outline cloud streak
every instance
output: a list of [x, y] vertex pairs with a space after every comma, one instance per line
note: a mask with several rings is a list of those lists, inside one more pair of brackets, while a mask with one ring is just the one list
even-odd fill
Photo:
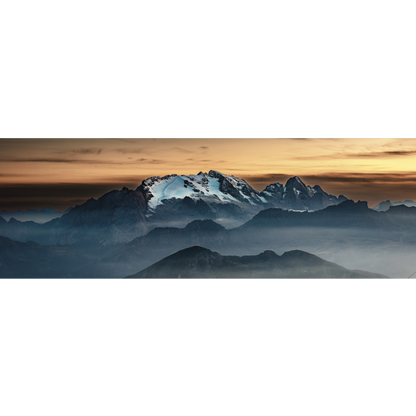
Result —
[[70, 155], [97, 155], [101, 153], [102, 149], [100, 148], [77, 148], [79, 149], [65, 150], [55, 151], [54, 154], [58, 154], [61, 155], [65, 154]]
[[22, 174], [14, 174], [4, 173], [0, 173], [0, 177], [26, 177], [26, 175]]
[[75, 163], [84, 164], [114, 164], [118, 165], [124, 162], [116, 162], [108, 160], [86, 159], [80, 159], [58, 158], [1, 158], [0, 162], [9, 163], [62, 163], [71, 164]]
[[144, 148], [119, 148], [114, 150], [117, 152], [123, 154], [138, 154], [143, 153], [147, 150]]
[[293, 158], [296, 160], [322, 160], [345, 159], [369, 159], [390, 158], [396, 156], [412, 156], [416, 155], [416, 150], [396, 150], [394, 151], [380, 151], [360, 153], [335, 153], [327, 155], [307, 156], [299, 156]]
[[174, 147], [172, 148], [171, 149], [171, 150], [175, 150], [179, 151], [183, 153], [194, 153], [193, 151], [179, 147]]
[[102, 149], [100, 147], [99, 149], [95, 148], [82, 148], [80, 149], [76, 149], [71, 151], [72, 154], [93, 154], [97, 155], [101, 153]]
[[140, 159], [136, 159], [136, 162], [146, 163], [153, 164], [162, 164], [167, 162], [164, 160], [158, 159], [154, 159], [138, 158]]

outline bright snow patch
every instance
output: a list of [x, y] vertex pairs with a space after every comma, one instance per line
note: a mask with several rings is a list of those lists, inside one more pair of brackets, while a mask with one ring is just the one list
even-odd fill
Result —
[[162, 178], [150, 178], [144, 182], [150, 192], [154, 196], [148, 201], [149, 208], [154, 209], [156, 206], [161, 204], [163, 200], [174, 198], [182, 199], [186, 197], [189, 197], [193, 199], [198, 199], [202, 197], [209, 197], [214, 199], [218, 199], [222, 202], [238, 202], [235, 198], [220, 191], [218, 178], [213, 178], [205, 174], [200, 174], [198, 175], [190, 175], [170, 176]]

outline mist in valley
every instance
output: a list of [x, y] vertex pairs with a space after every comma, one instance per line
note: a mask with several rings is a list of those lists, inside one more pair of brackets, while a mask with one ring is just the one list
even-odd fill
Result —
[[228, 230], [213, 221], [194, 221], [185, 228], [164, 227], [155, 229], [145, 236], [139, 237], [129, 243], [113, 249], [108, 248], [108, 254], [74, 273], [74, 277], [124, 277], [130, 274], [136, 273], [178, 251], [193, 246], [201, 246], [225, 256], [255, 256], [269, 249], [279, 255], [294, 250], [302, 250], [351, 270], [361, 270], [385, 275], [394, 278], [406, 278], [416, 270], [416, 240], [407, 232], [392, 231], [388, 233], [384, 231], [358, 228], [308, 227], [300, 227], [264, 228], [256, 230], [240, 227]]
[[[415, 220], [413, 215], [408, 217], [393, 218], [397, 223], [391, 221], [381, 226], [350, 226], [347, 222], [340, 226], [313, 226], [295, 225], [305, 221], [298, 221], [297, 216], [292, 218], [291, 225], [282, 225], [283, 220], [261, 222], [261, 216], [257, 217], [241, 226], [228, 229], [218, 222], [211, 220], [195, 220], [182, 227], [157, 227], [144, 235], [133, 239], [129, 242], [109, 245], [91, 245], [87, 248], [68, 245], [42, 245], [30, 243], [21, 243], [18, 247], [10, 242], [4, 243], [6, 248], [0, 253], [0, 261], [4, 264], [20, 261], [19, 267], [15, 270], [26, 271], [28, 277], [34, 276], [34, 270], [38, 270], [36, 276], [41, 276], [42, 269], [34, 266], [39, 258], [43, 259], [42, 264], [48, 274], [55, 277], [90, 278], [122, 278], [140, 271], [180, 250], [195, 246], [203, 247], [225, 256], [255, 256], [269, 249], [279, 255], [292, 250], [302, 250], [351, 270], [363, 270], [369, 272], [382, 274], [392, 278], [407, 278], [416, 270], [416, 235], [414, 225]], [[38, 236], [40, 243], [49, 240], [47, 230], [43, 228]], [[73, 259], [76, 253], [76, 261], [56, 261], [55, 256], [59, 259]], [[8, 259], [7, 255], [14, 250], [18, 253]], [[7, 277], [4, 265], [0, 271]], [[100, 234], [105, 232], [101, 229]]]
[[277, 229], [250, 230], [250, 232], [243, 232], [235, 230], [231, 231], [231, 244], [222, 248], [223, 254], [248, 255], [254, 255], [266, 250], [271, 250], [279, 254], [293, 250], [302, 250], [352, 270], [358, 269], [386, 275], [393, 278], [406, 278], [416, 270], [416, 238], [408, 233], [398, 232], [382, 232], [378, 230], [373, 230], [358, 228], [305, 227], [284, 227]]

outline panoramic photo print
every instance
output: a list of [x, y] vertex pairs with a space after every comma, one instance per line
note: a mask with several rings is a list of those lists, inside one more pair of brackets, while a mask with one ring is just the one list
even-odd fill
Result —
[[416, 276], [416, 139], [282, 139], [0, 139], [0, 277], [5, 278], [410, 278]]

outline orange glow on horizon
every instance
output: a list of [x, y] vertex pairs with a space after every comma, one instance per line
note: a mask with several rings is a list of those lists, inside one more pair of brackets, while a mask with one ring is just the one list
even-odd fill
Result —
[[172, 174], [194, 174], [211, 169], [246, 179], [256, 189], [261, 190], [268, 184], [296, 175], [311, 185], [319, 184], [328, 192], [345, 195], [354, 199], [364, 198], [373, 204], [383, 199], [416, 199], [414, 166], [416, 166], [416, 139], [136, 139], [48, 139], [43, 140], [33, 139], [21, 140], [0, 140], [0, 185], [8, 187], [25, 185], [58, 184], [98, 184], [138, 186], [145, 177]]

